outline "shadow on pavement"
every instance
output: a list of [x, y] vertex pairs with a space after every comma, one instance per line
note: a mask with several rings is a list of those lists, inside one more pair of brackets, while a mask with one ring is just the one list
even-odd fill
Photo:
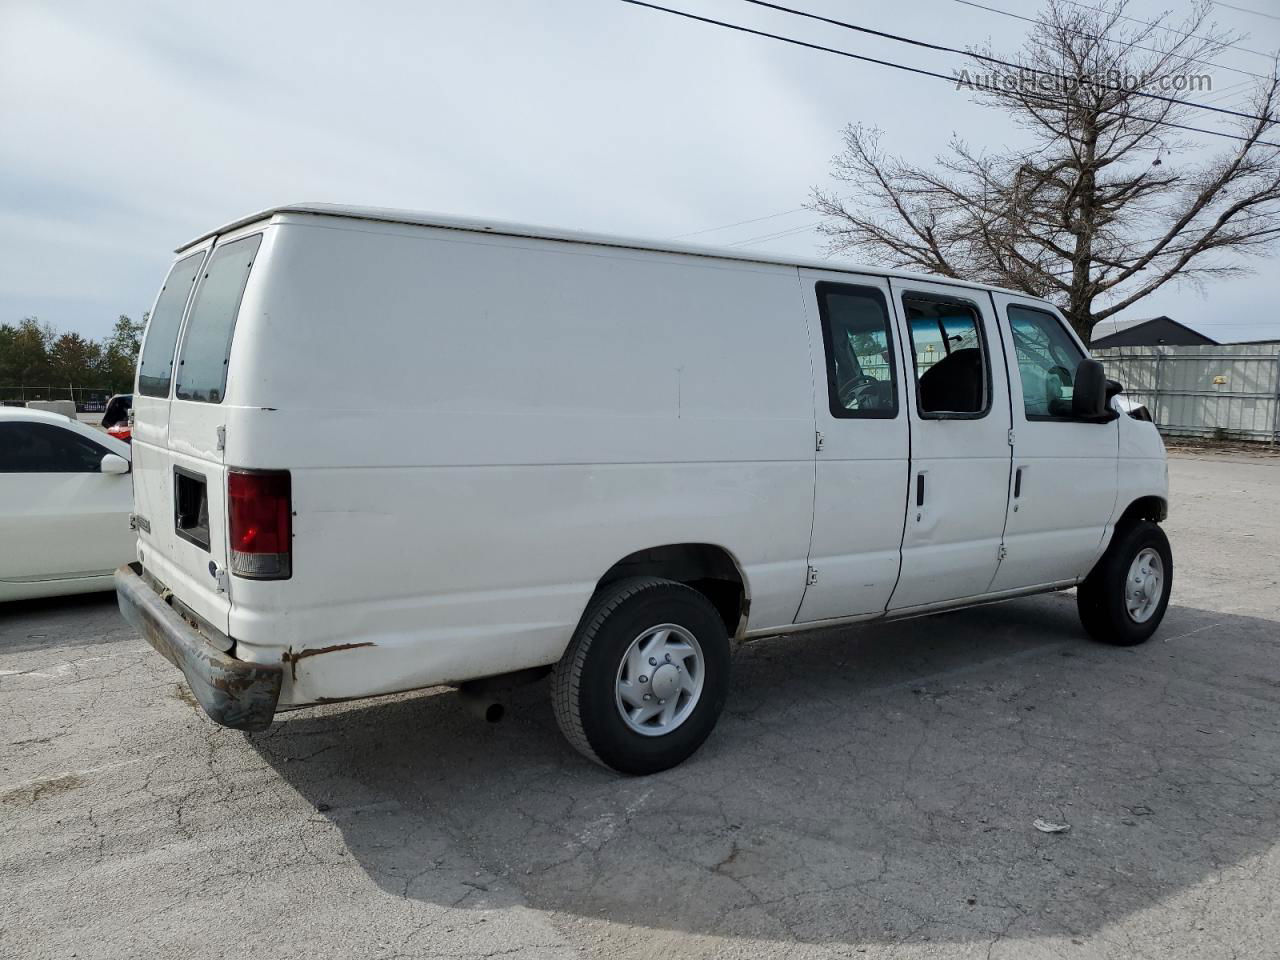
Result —
[[0, 648], [6, 653], [23, 653], [43, 649], [67, 649], [115, 641], [137, 634], [120, 617], [114, 590], [84, 594], [4, 602], [0, 604]]
[[[492, 727], [472, 718], [452, 694], [426, 695], [296, 713], [250, 741], [282, 777], [340, 826], [350, 853], [381, 886], [406, 897], [487, 907], [511, 902], [655, 930], [833, 943], [888, 940], [983, 941], [1020, 933], [1085, 936], [1269, 850], [1280, 831], [1280, 667], [1276, 622], [1173, 607], [1155, 639], [1139, 648], [1113, 649], [1085, 640], [1069, 595], [1028, 599], [926, 619], [753, 643], [738, 652], [728, 710], [704, 749], [681, 768], [645, 779], [622, 778], [585, 761], [567, 747], [554, 724], [544, 682], [519, 692], [505, 723]], [[1036, 818], [1071, 824], [1066, 834], [1043, 834], [1031, 825]], [[483, 869], [458, 879], [462, 856]]]

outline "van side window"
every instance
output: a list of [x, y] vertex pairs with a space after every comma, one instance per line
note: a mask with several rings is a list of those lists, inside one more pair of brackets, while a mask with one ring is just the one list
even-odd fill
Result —
[[909, 292], [902, 297], [912, 343], [912, 352], [917, 383], [917, 399], [920, 416], [927, 419], [976, 418], [984, 416], [990, 408], [991, 389], [985, 339], [982, 333], [980, 315], [975, 305], [969, 301]]
[[171, 384], [175, 347], [183, 313], [205, 255], [203, 251], [179, 261], [171, 268], [148, 323], [139, 364], [138, 391], [144, 396], [167, 398]]
[[176, 395], [179, 399], [220, 403], [225, 391], [227, 368], [236, 318], [252, 264], [261, 241], [261, 233], [219, 246], [214, 251], [195, 294], [182, 344], [177, 376]]
[[826, 358], [829, 404], [832, 415], [838, 418], [894, 418], [898, 411], [894, 350], [887, 305], [882, 293], [876, 288], [819, 281], [816, 287]]
[[1059, 419], [1072, 417], [1073, 375], [1084, 354], [1056, 317], [1047, 311], [1011, 304], [1007, 310], [1022, 388], [1025, 415], [1029, 419]]

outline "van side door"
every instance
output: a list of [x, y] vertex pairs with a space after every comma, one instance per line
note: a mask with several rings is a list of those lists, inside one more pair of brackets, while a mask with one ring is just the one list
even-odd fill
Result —
[[1071, 416], [1072, 386], [1078, 362], [1088, 354], [1063, 317], [1046, 303], [1010, 295], [994, 294], [1009, 361], [1013, 404], [1013, 471], [1005, 539], [1007, 555], [992, 586], [996, 591], [1067, 581], [1085, 576], [1098, 558], [1117, 497], [1119, 424], [1082, 422]]
[[883, 612], [898, 578], [909, 452], [903, 363], [896, 344], [888, 281], [879, 277], [801, 270], [799, 274], [814, 364], [816, 483], [810, 557], [810, 581], [795, 619], [797, 623]]
[[900, 323], [900, 338], [913, 374], [904, 395], [911, 431], [911, 457], [901, 575], [888, 607], [892, 612], [988, 594], [999, 565], [1008, 497], [1011, 455], [1009, 390], [1002, 341], [996, 325], [990, 295], [985, 291], [922, 281], [892, 279], [891, 287]]

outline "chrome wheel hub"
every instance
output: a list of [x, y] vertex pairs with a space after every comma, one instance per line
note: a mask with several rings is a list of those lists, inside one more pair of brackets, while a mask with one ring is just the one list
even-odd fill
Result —
[[704, 682], [703, 654], [697, 639], [685, 628], [675, 624], [663, 624], [647, 629], [633, 641], [622, 659], [617, 676], [615, 698], [620, 715], [631, 730], [646, 736], [660, 736], [671, 732], [688, 720], [700, 698]]
[[1125, 602], [1128, 615], [1135, 623], [1144, 623], [1155, 613], [1163, 593], [1164, 576], [1163, 562], [1158, 552], [1151, 548], [1144, 548], [1135, 557], [1128, 572], [1125, 583]]

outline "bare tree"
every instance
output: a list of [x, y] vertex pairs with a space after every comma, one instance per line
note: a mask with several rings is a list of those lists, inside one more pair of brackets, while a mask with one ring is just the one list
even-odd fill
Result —
[[[1086, 342], [1096, 323], [1134, 304], [1172, 280], [1200, 283], [1248, 272], [1248, 257], [1265, 253], [1280, 232], [1280, 149], [1276, 148], [1280, 77], [1275, 65], [1228, 127], [1215, 122], [1224, 118], [1187, 105], [1208, 93], [1191, 90], [1212, 66], [1207, 62], [1237, 40], [1208, 21], [1212, 3], [1199, 2], [1184, 22], [1146, 24], [1125, 16], [1126, 0], [1101, 0], [1102, 6], [1049, 0], [1018, 54], [998, 58], [1021, 69], [994, 66], [991, 48], [970, 48], [974, 71], [960, 73], [958, 83], [973, 90], [980, 101], [1005, 111], [1030, 138], [1027, 150], [998, 152], [976, 150], [957, 136], [929, 168], [884, 153], [878, 131], [855, 125], [844, 130], [844, 150], [833, 160], [833, 177], [853, 190], [850, 196], [815, 188], [810, 207], [826, 217], [821, 227], [834, 254], [850, 251], [884, 265], [991, 282], [1057, 302]], [[1223, 128], [1242, 138], [1207, 163], [1182, 162], [1188, 143], [1209, 139], [1179, 128], [1187, 126]]]

